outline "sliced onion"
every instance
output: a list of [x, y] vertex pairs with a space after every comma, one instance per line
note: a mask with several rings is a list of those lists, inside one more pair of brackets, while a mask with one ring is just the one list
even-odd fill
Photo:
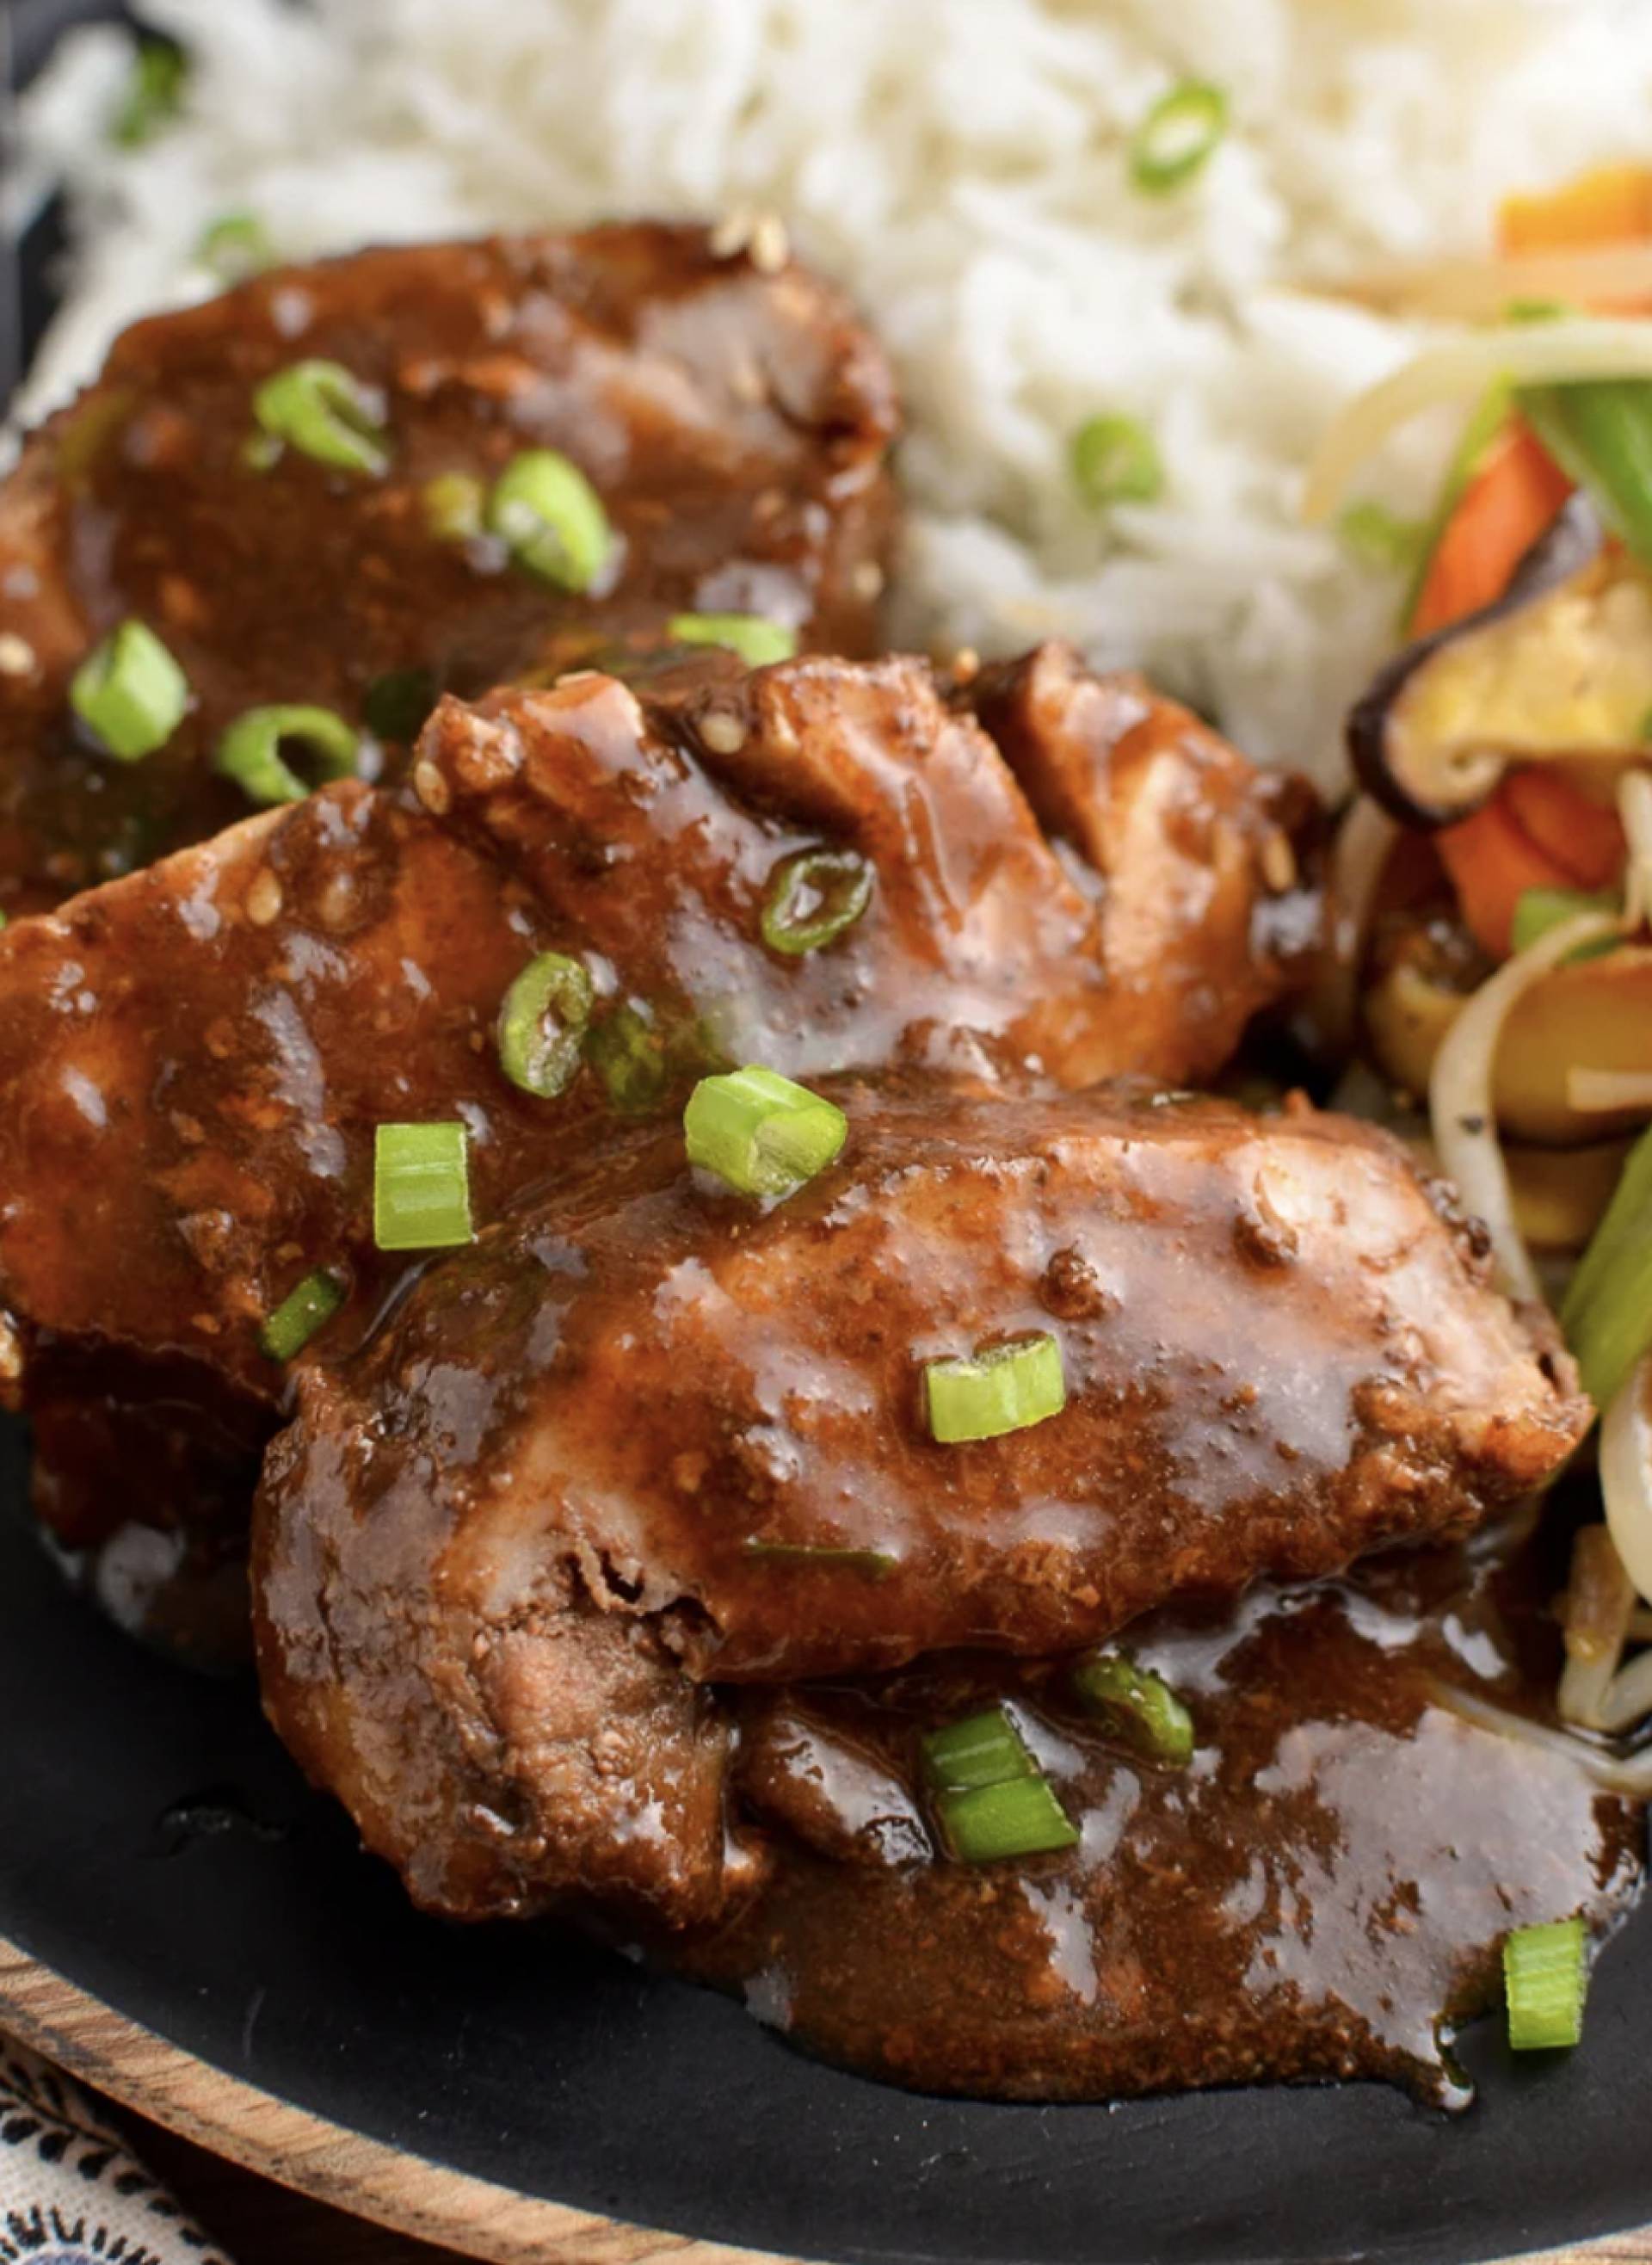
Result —
[[1539, 323], [1507, 324], [1471, 333], [1430, 348], [1355, 398], [1323, 434], [1308, 469], [1299, 506], [1302, 519], [1311, 525], [1328, 521], [1355, 474], [1392, 429], [1434, 404], [1473, 398], [1499, 378], [1514, 384], [1562, 383], [1593, 379], [1652, 376], [1652, 320], [1576, 317]]
[[1597, 1524], [1583, 1526], [1576, 1536], [1564, 1609], [1564, 1637], [1567, 1659], [1558, 1697], [1558, 1711], [1563, 1721], [1595, 1731], [1608, 1729], [1609, 1696], [1619, 1667], [1637, 1596], [1607, 1527]]
[[1596, 1069], [1574, 1066], [1567, 1071], [1567, 1106], [1580, 1114], [1616, 1112], [1626, 1110], [1652, 1110], [1652, 1073]]
[[1555, 1755], [1571, 1763], [1607, 1791], [1636, 1800], [1652, 1795], [1652, 1752], [1639, 1753], [1625, 1758], [1566, 1730], [1537, 1722], [1449, 1684], [1436, 1683], [1430, 1694], [1436, 1705], [1471, 1723]]
[[1430, 1114], [1434, 1143], [1442, 1168], [1459, 1190], [1468, 1210], [1486, 1222], [1502, 1285], [1508, 1295], [1533, 1301], [1541, 1295], [1535, 1269], [1517, 1222], [1508, 1169], [1499, 1145], [1493, 1098], [1495, 1062], [1507, 1017], [1523, 995], [1579, 947], [1619, 933], [1623, 923], [1612, 913], [1585, 913], [1556, 925], [1510, 960], [1472, 995], [1440, 1045], [1430, 1082]]
[[1498, 259], [1457, 258], [1429, 261], [1395, 261], [1378, 264], [1330, 287], [1330, 295], [1396, 312], [1464, 320], [1497, 319], [1513, 302], [1555, 302], [1584, 307], [1652, 299], [1652, 244], [1638, 242], [1576, 250], [1562, 248]]
[[1314, 1003], [1315, 1018], [1327, 1041], [1343, 1047], [1351, 1039], [1357, 1001], [1357, 984], [1379, 886], [1401, 828], [1395, 819], [1366, 794], [1357, 795], [1339, 825], [1330, 858], [1328, 893], [1333, 919], [1328, 950], [1322, 957]]
[[1607, 1524], [1627, 1575], [1642, 1598], [1652, 1601], [1652, 1424], [1647, 1411], [1648, 1387], [1652, 1384], [1652, 1353], [1642, 1358], [1616, 1395], [1603, 1417], [1599, 1442], [1599, 1470]]

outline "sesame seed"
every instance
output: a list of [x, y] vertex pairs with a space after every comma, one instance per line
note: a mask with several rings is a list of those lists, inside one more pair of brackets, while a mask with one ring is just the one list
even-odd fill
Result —
[[957, 649], [953, 655], [950, 666], [950, 674], [959, 684], [967, 684], [979, 674], [981, 666], [979, 653], [973, 647], [963, 646]]
[[749, 247], [749, 254], [753, 264], [760, 273], [771, 275], [779, 273], [787, 264], [790, 255], [790, 243], [785, 223], [778, 215], [771, 213], [760, 216], [753, 228]]
[[1270, 891], [1276, 894], [1284, 894], [1295, 885], [1298, 877], [1298, 861], [1291, 841], [1284, 833], [1276, 830], [1270, 833], [1262, 844], [1259, 861], [1263, 878]]
[[21, 1341], [16, 1327], [9, 1315], [0, 1314], [0, 1383], [11, 1383], [17, 1381], [23, 1373], [24, 1360]]
[[720, 259], [732, 258], [745, 251], [752, 237], [755, 222], [755, 216], [749, 207], [740, 206], [733, 208], [715, 224], [709, 239], [709, 248], [713, 257]]
[[438, 766], [427, 759], [417, 762], [412, 774], [412, 784], [419, 802], [433, 815], [440, 817], [448, 811], [451, 802], [451, 794], [448, 780]]
[[19, 677], [33, 674], [37, 665], [37, 656], [34, 650], [24, 637], [13, 631], [0, 632], [0, 675]]
[[855, 566], [851, 578], [851, 584], [855, 595], [869, 602], [882, 594], [885, 582], [884, 570], [877, 561], [867, 558]]
[[710, 708], [699, 718], [698, 730], [702, 743], [711, 753], [727, 755], [737, 754], [746, 742], [748, 729], [742, 717], [727, 708]]
[[273, 922], [282, 912], [284, 899], [280, 884], [273, 871], [266, 866], [261, 870], [250, 886], [244, 902], [245, 914], [253, 926], [266, 927]]

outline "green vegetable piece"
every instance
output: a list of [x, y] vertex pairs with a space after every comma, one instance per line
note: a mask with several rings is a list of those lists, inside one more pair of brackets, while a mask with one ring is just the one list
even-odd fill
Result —
[[590, 590], [603, 574], [615, 544], [605, 507], [586, 475], [569, 458], [552, 449], [526, 451], [513, 458], [494, 484], [486, 506], [486, 526], [506, 543], [516, 562], [542, 579], [576, 594]]
[[1038, 1333], [1003, 1344], [984, 1348], [967, 1357], [952, 1357], [927, 1363], [923, 1373], [930, 1433], [939, 1443], [952, 1444], [985, 1439], [1030, 1428], [1059, 1413], [1066, 1402], [1061, 1351], [1057, 1339], [1046, 1333]]
[[214, 768], [237, 783], [251, 801], [267, 807], [303, 800], [313, 789], [281, 754], [284, 744], [306, 750], [322, 783], [353, 776], [359, 745], [357, 731], [336, 712], [321, 707], [295, 704], [257, 708], [245, 711], [224, 731], [214, 757]]
[[124, 762], [141, 760], [165, 744], [188, 710], [191, 691], [185, 673], [164, 644], [142, 621], [127, 619], [87, 656], [76, 672], [69, 688], [70, 704], [111, 756]]
[[1125, 1653], [1103, 1651], [1091, 1654], [1075, 1664], [1071, 1679], [1075, 1693], [1086, 1708], [1153, 1759], [1176, 1767], [1190, 1762], [1196, 1744], [1193, 1720], [1185, 1704], [1161, 1677], [1142, 1669]]
[[925, 1737], [921, 1749], [926, 1779], [938, 1793], [957, 1793], [1038, 1774], [1037, 1766], [1008, 1714], [1002, 1707], [995, 1707], [954, 1722]]
[[1532, 1926], [1515, 1930], [1505, 1941], [1503, 1954], [1510, 2046], [1517, 2051], [1575, 2047], [1581, 2040], [1588, 1988], [1588, 1939], [1583, 1919], [1576, 1918], [1561, 1922]]
[[1380, 572], [1397, 572], [1412, 569], [1428, 531], [1424, 522], [1401, 518], [1375, 499], [1366, 499], [1351, 504], [1339, 517], [1338, 530], [1345, 547], [1358, 559]]
[[275, 264], [275, 251], [261, 222], [251, 213], [227, 214], [210, 224], [203, 232], [195, 251], [198, 262], [227, 285], [239, 283], [264, 272]]
[[375, 1130], [374, 1193], [374, 1231], [376, 1248], [389, 1251], [431, 1249], [466, 1245], [474, 1238], [468, 1176], [467, 1133], [463, 1122], [382, 1123]]
[[1187, 80], [1170, 90], [1152, 106], [1131, 141], [1128, 165], [1134, 186], [1148, 194], [1163, 195], [1186, 186], [1201, 172], [1226, 135], [1229, 120], [1228, 98], [1222, 88], [1206, 81]]
[[768, 948], [788, 958], [807, 955], [829, 945], [862, 918], [870, 902], [875, 874], [870, 861], [853, 850], [818, 849], [796, 853], [779, 863], [771, 877], [761, 919], [761, 934]]
[[670, 617], [666, 632], [675, 643], [720, 646], [734, 652], [751, 669], [789, 659], [797, 653], [797, 641], [794, 630], [761, 616], [737, 614], [686, 613]]
[[256, 390], [252, 404], [255, 419], [265, 434], [328, 466], [375, 477], [383, 476], [391, 458], [384, 439], [388, 427], [382, 396], [336, 361], [308, 358], [275, 373]]
[[1070, 454], [1072, 474], [1080, 495], [1088, 505], [1101, 509], [1122, 503], [1149, 502], [1158, 498], [1164, 486], [1163, 467], [1153, 433], [1137, 419], [1123, 414], [1097, 414], [1086, 420], [1073, 434]]
[[451, 472], [437, 476], [426, 482], [420, 492], [426, 528], [434, 539], [447, 543], [465, 543], [484, 534], [485, 522], [486, 492], [482, 481], [462, 472]]
[[112, 142], [127, 149], [140, 147], [155, 138], [181, 112], [190, 75], [190, 61], [182, 49], [170, 41], [147, 38], [139, 42], [126, 93], [109, 130]]
[[1652, 562], [1652, 382], [1637, 379], [1610, 379], [1520, 390], [1517, 403], [1562, 470], [1590, 494], [1605, 522], [1642, 561]]
[[979, 1864], [1062, 1850], [1076, 1845], [1080, 1836], [1046, 1780], [1037, 1775], [944, 1795], [936, 1801], [936, 1811], [950, 1851], [960, 1862]]
[[673, 1080], [665, 1038], [649, 1012], [628, 1001], [591, 1030], [585, 1052], [604, 1086], [610, 1105], [624, 1116], [648, 1116], [659, 1109]]
[[754, 1065], [699, 1081], [683, 1113], [688, 1160], [743, 1194], [777, 1198], [788, 1197], [833, 1162], [847, 1139], [848, 1118], [834, 1104], [776, 1073]]
[[533, 958], [511, 984], [501, 1006], [496, 1034], [499, 1058], [505, 1074], [521, 1089], [542, 1098], [555, 1098], [564, 1091], [578, 1072], [593, 996], [592, 979], [581, 960], [558, 952], [544, 952]]
[[[1554, 928], [1586, 912], [1619, 914], [1622, 902], [1616, 895], [1554, 887], [1535, 887], [1523, 892], [1517, 899], [1510, 931], [1513, 952], [1522, 952]], [[1619, 938], [1603, 937], [1574, 950], [1564, 964], [1572, 965], [1606, 955], [1619, 948]]]
[[326, 1270], [317, 1270], [306, 1276], [267, 1318], [260, 1333], [260, 1347], [271, 1359], [289, 1362], [338, 1310], [346, 1296], [346, 1285], [341, 1277]]
[[1608, 1406], [1643, 1352], [1652, 1344], [1652, 1131], [1650, 1127], [1631, 1149], [1612, 1198], [1575, 1272], [1561, 1310], [1562, 1329], [1578, 1363], [1584, 1387], [1601, 1410]]

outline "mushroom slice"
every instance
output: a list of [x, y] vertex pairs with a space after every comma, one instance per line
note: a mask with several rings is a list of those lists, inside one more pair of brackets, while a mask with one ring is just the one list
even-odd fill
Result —
[[1461, 819], [1488, 800], [1510, 762], [1635, 754], [1647, 748], [1652, 700], [1652, 572], [1616, 546], [1607, 546], [1594, 506], [1578, 494], [1524, 559], [1507, 592], [1495, 604], [1406, 648], [1386, 666], [1349, 717], [1348, 741], [1356, 772], [1369, 793], [1407, 825], [1437, 827]]

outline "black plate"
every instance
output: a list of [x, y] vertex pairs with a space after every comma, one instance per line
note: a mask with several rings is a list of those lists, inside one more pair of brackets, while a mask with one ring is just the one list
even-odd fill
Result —
[[[358, 1854], [340, 1816], [306, 1791], [261, 1722], [251, 1687], [192, 1678], [125, 1642], [69, 1595], [21, 1517], [24, 1446], [16, 1429], [0, 1427], [0, 1933], [106, 2003], [212, 2065], [380, 2141], [528, 2194], [702, 2237], [841, 2260], [1037, 2261], [1037, 2265], [1247, 2265], [1247, 2261], [1377, 2259], [1441, 2265], [1580, 2239], [1652, 2219], [1647, 2070], [1652, 2036], [1652, 1914], [1633, 1926], [1604, 1960], [1579, 2054], [1511, 2067], [1492, 2022], [1466, 2041], [1482, 2101], [1466, 2117], [1447, 2121], [1376, 2087], [1238, 2093], [1121, 2107], [1040, 2108], [939, 2101], [886, 2090], [808, 2062], [730, 2004], [540, 1929], [451, 1930], [414, 1916], [387, 1871]], [[20, 49], [37, 56], [46, 21], [95, 11], [26, 0], [16, 15]], [[39, 241], [29, 289], [39, 304]]]

